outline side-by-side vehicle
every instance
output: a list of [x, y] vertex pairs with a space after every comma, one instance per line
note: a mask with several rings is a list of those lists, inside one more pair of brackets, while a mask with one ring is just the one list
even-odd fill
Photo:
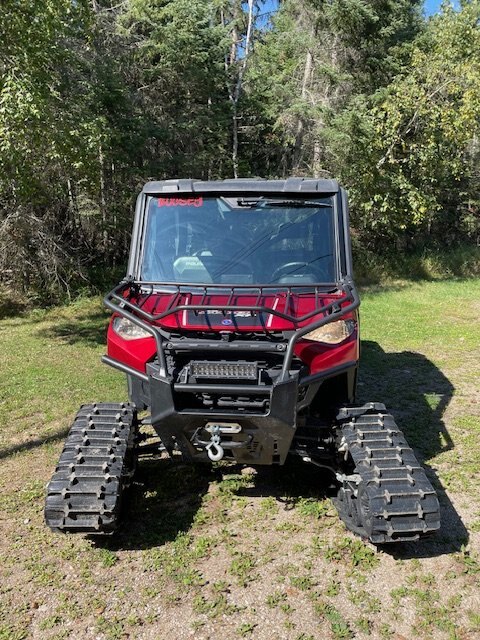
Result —
[[[105, 304], [113, 313], [108, 330], [106, 363], [127, 374], [129, 402], [84, 404], [75, 418], [55, 472], [49, 484], [45, 510], [47, 526], [63, 532], [111, 533], [118, 524], [122, 496], [134, 473], [138, 456], [153, 447], [190, 463], [229, 460], [248, 465], [282, 465], [292, 455], [329, 470], [338, 488], [335, 504], [346, 527], [375, 543], [415, 540], [439, 528], [439, 504], [434, 490], [396, 423], [381, 403], [354, 405], [359, 357], [359, 297], [353, 281], [347, 198], [345, 190], [332, 180], [293, 178], [285, 180], [233, 180], [217, 181], [169, 180], [146, 183], [137, 201], [127, 276], [105, 297]], [[153, 428], [157, 437], [155, 443], [142, 443]]]

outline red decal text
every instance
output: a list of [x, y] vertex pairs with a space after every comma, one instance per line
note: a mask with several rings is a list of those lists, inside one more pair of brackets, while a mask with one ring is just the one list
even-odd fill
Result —
[[158, 198], [158, 207], [184, 206], [190, 206], [199, 207], [203, 206], [203, 197], [187, 198], [172, 198]]

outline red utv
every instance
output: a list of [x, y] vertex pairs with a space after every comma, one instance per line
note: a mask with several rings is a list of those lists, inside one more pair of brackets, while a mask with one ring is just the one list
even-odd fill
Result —
[[[105, 304], [113, 313], [108, 332], [108, 353], [102, 361], [127, 374], [129, 403], [84, 405], [76, 417], [49, 487], [45, 510], [46, 522], [53, 529], [66, 532], [111, 533], [118, 524], [121, 494], [134, 473], [136, 459], [148, 445], [142, 445], [142, 426], [151, 425], [161, 441], [156, 447], [189, 462], [230, 460], [249, 465], [283, 465], [289, 454], [330, 470], [339, 488], [335, 503], [346, 527], [375, 543], [414, 540], [439, 528], [439, 508], [436, 494], [397, 425], [381, 403], [354, 406], [359, 353], [358, 293], [353, 282], [347, 199], [345, 191], [333, 180], [292, 178], [285, 180], [235, 180], [215, 181], [171, 180], [146, 183], [137, 201], [127, 277], [106, 296]], [[136, 411], [149, 413], [140, 420]]]

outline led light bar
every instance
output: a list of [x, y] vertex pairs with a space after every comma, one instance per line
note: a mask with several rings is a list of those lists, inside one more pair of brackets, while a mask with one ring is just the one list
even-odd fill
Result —
[[225, 361], [192, 361], [190, 364], [190, 374], [197, 378], [233, 379], [253, 380], [257, 380], [257, 376], [258, 366], [256, 362], [235, 362], [233, 363]]

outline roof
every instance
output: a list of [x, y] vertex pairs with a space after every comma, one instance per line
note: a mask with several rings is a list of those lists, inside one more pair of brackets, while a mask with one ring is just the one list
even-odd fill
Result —
[[263, 193], [267, 192], [278, 193], [326, 193], [331, 194], [339, 192], [339, 186], [337, 180], [292, 177], [284, 180], [269, 180], [261, 178], [244, 178], [207, 181], [199, 181], [192, 179], [181, 179], [154, 181], [148, 182], [143, 187], [143, 193], [148, 194], [175, 193], [223, 193], [228, 192], [239, 193]]

